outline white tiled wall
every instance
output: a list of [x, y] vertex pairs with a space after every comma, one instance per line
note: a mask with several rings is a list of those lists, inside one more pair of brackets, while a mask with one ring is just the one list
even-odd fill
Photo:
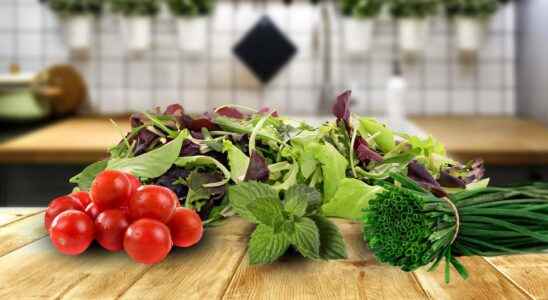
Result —
[[[53, 63], [72, 62], [84, 75], [90, 87], [90, 113], [121, 113], [161, 106], [180, 100], [190, 111], [200, 111], [229, 102], [255, 107], [266, 105], [297, 114], [315, 114], [319, 100], [321, 81], [321, 51], [313, 46], [313, 33], [317, 28], [318, 10], [306, 1], [297, 1], [287, 8], [280, 1], [256, 2], [221, 0], [209, 22], [209, 51], [199, 56], [178, 52], [173, 19], [165, 13], [155, 19], [153, 48], [139, 58], [128, 56], [121, 41], [117, 18], [109, 14], [103, 16], [96, 26], [96, 41], [87, 60], [71, 56], [63, 44], [59, 20], [36, 0], [1, 0], [0, 5], [0, 72], [6, 71], [11, 63], [19, 63], [23, 70], [34, 71]], [[476, 64], [468, 65], [461, 63], [454, 45], [453, 27], [441, 16], [432, 20], [432, 30], [427, 48], [421, 60], [403, 65], [404, 74], [410, 85], [405, 107], [411, 114], [513, 114], [515, 110], [515, 86], [514, 7], [506, 6], [491, 20], [489, 36]], [[369, 55], [361, 57], [349, 57], [340, 38], [342, 31], [340, 20], [336, 20], [333, 32], [333, 75], [336, 91], [353, 88], [356, 112], [380, 114], [384, 111], [384, 86], [391, 72], [392, 61], [400, 55], [393, 51], [396, 41], [393, 21], [385, 18], [377, 22], [373, 46]], [[265, 87], [232, 55], [232, 47], [262, 15], [269, 15], [298, 47], [298, 55]]]

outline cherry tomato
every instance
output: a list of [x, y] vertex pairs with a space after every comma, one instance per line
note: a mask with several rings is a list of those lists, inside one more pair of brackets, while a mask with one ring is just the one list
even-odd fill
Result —
[[52, 201], [51, 201], [46, 210], [45, 214], [44, 223], [46, 230], [49, 230], [52, 222], [56, 216], [65, 211], [71, 209], [79, 210], [83, 211], [84, 207], [79, 200], [71, 196], [63, 196], [56, 198]]
[[85, 212], [92, 220], [95, 220], [100, 213], [100, 212], [96, 205], [92, 202], [86, 207]]
[[129, 202], [129, 211], [133, 220], [137, 220], [143, 218], [149, 218], [158, 220], [166, 224], [170, 219], [175, 211], [177, 205], [178, 199], [174, 192], [167, 188], [162, 186], [150, 185], [146, 185], [138, 188], [136, 193], [132, 197]]
[[132, 174], [127, 173], [125, 174], [128, 179], [130, 183], [130, 189], [131, 191], [130, 193], [132, 196], [141, 185], [141, 183], [138, 178], [132, 175]]
[[95, 233], [97, 242], [105, 249], [111, 251], [118, 251], [123, 249], [124, 234], [129, 224], [128, 216], [122, 211], [117, 209], [113, 209], [111, 210], [106, 210], [99, 214], [95, 220]]
[[125, 173], [113, 170], [106, 170], [97, 175], [91, 186], [91, 196], [92, 200], [101, 211], [109, 209], [117, 209], [126, 204], [131, 195], [131, 183]]
[[69, 255], [77, 255], [85, 251], [89, 246], [93, 240], [94, 236], [94, 224], [88, 215], [81, 211], [75, 210], [67, 210], [58, 215], [52, 222], [50, 230], [50, 237], [53, 244], [61, 253]]
[[69, 195], [77, 199], [82, 203], [83, 207], [87, 207], [91, 202], [91, 199], [89, 193], [84, 191], [79, 191], [71, 194]]
[[192, 209], [179, 207], [176, 210], [173, 216], [167, 225], [169, 227], [174, 245], [181, 247], [189, 247], [194, 245], [200, 241], [203, 235], [203, 227], [201, 219], [199, 215]]
[[138, 262], [146, 264], [153, 264], [162, 261], [168, 254], [172, 247], [172, 242], [169, 229], [166, 225], [156, 220], [144, 218], [146, 219], [141, 219], [131, 224], [126, 231], [123, 244], [125, 250], [132, 259]]

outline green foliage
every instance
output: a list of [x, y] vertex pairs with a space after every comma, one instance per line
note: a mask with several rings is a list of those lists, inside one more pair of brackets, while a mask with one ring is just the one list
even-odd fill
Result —
[[189, 136], [188, 131], [182, 131], [176, 139], [158, 148], [151, 151], [135, 157], [114, 159], [109, 160], [107, 169], [118, 170], [130, 173], [141, 178], [155, 178], [162, 175], [172, 166], [179, 156], [183, 141]]
[[352, 11], [352, 16], [358, 18], [370, 18], [375, 17], [379, 15], [382, 9], [385, 0], [359, 0], [356, 4]]
[[77, 15], [88, 14], [97, 15], [101, 14], [103, 7], [103, 0], [50, 0], [46, 3], [48, 3], [49, 7], [58, 14], [68, 16], [73, 15]]
[[88, 191], [93, 181], [96, 176], [107, 167], [108, 161], [106, 160], [102, 160], [97, 162], [93, 163], [85, 168], [78, 174], [69, 179], [69, 183], [77, 184], [80, 190]]
[[109, 0], [111, 5], [112, 11], [127, 16], [154, 16], [158, 14], [160, 7], [160, 0]]
[[315, 259], [341, 259], [347, 256], [343, 238], [338, 229], [331, 221], [319, 215], [318, 209], [321, 196], [319, 192], [309, 187], [298, 185], [291, 187], [285, 194], [283, 205], [276, 191], [269, 185], [256, 182], [244, 182], [229, 188], [229, 203], [237, 214], [248, 220], [258, 224], [249, 241], [249, 255], [251, 264], [261, 264], [274, 262], [286, 252], [291, 245], [306, 258]]
[[165, 0], [172, 14], [176, 16], [191, 16], [206, 15], [210, 15], [213, 9], [215, 0]]
[[392, 15], [396, 18], [423, 18], [434, 15], [438, 12], [439, 0], [390, 0], [390, 11]]
[[457, 16], [473, 17], [478, 18], [487, 17], [491, 16], [495, 14], [500, 4], [498, 0], [444, 0], [445, 7], [448, 15], [452, 17]]

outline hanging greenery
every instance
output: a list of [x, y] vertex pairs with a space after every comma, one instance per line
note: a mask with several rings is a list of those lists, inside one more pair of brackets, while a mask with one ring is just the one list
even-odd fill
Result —
[[210, 15], [213, 9], [215, 0], [165, 0], [172, 14], [176, 16], [191, 16], [206, 15]]
[[457, 16], [462, 16], [478, 18], [491, 16], [495, 14], [502, 1], [500, 0], [445, 0], [445, 6], [448, 16], [452, 17]]
[[398, 18], [424, 18], [428, 16], [435, 15], [438, 11], [439, 4], [439, 0], [390, 0], [390, 11], [393, 17]]
[[51, 9], [55, 12], [60, 15], [78, 15], [87, 14], [98, 15], [102, 12], [103, 4], [103, 0], [49, 0], [47, 3]]
[[122, 14], [126, 16], [154, 16], [158, 14], [160, 6], [160, 0], [109, 0], [113, 12]]

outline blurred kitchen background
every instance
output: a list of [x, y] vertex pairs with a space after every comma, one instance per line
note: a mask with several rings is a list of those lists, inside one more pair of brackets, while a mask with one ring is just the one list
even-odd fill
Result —
[[[186, 1], [120, 0], [103, 1], [97, 0], [2, 0], [0, 5], [0, 206], [46, 204], [55, 193], [61, 194], [71, 187], [65, 181], [85, 165], [106, 155], [105, 146], [115, 142], [120, 136], [108, 121], [109, 117], [125, 117], [129, 113], [181, 102], [187, 111], [200, 113], [220, 105], [230, 103], [257, 108], [266, 106], [276, 108], [280, 113], [311, 118], [329, 113], [331, 103], [337, 94], [347, 89], [352, 89], [353, 112], [377, 116], [390, 120], [405, 120], [402, 129], [422, 134], [432, 134], [446, 144], [449, 152], [460, 160], [484, 156], [490, 177], [499, 184], [548, 179], [548, 97], [548, 0], [343, 0], [339, 1], [223, 0], [195, 0], [198, 7], [183, 7]], [[82, 15], [82, 2], [92, 7]]]

